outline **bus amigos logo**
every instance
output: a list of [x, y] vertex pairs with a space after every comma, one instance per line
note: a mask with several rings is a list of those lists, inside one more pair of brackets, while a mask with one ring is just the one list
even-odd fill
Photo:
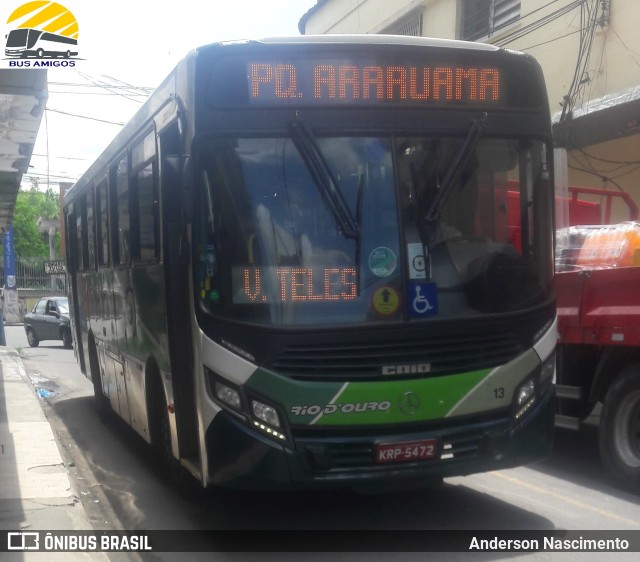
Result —
[[[25, 3], [12, 12], [7, 21], [9, 31], [5, 36], [5, 54], [7, 58], [20, 60], [10, 60], [9, 67], [75, 67], [75, 61], [71, 58], [78, 55], [78, 41], [79, 29], [77, 21], [72, 12], [60, 4], [45, 0], [38, 0]], [[32, 58], [38, 59], [34, 61], [26, 60]]]

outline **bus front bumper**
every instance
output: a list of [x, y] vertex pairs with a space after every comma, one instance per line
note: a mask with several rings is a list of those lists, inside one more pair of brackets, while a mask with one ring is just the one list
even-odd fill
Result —
[[[552, 386], [515, 426], [509, 415], [486, 421], [469, 420], [399, 433], [386, 433], [379, 427], [367, 434], [338, 430], [320, 437], [308, 432], [294, 436], [295, 447], [287, 447], [255, 431], [224, 411], [215, 417], [206, 434], [209, 467], [208, 482], [212, 485], [229, 488], [257, 490], [281, 490], [350, 488], [377, 489], [426, 485], [443, 477], [457, 476], [502, 469], [528, 464], [545, 458], [550, 452], [553, 438], [556, 388]], [[376, 464], [375, 452], [376, 444], [412, 442], [434, 438], [438, 445], [438, 454], [433, 459], [414, 462]]]

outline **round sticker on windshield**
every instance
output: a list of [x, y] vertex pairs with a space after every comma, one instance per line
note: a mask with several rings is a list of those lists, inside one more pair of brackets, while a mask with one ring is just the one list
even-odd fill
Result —
[[384, 247], [378, 247], [372, 251], [369, 257], [369, 266], [372, 273], [379, 277], [386, 277], [390, 275], [395, 271], [397, 264], [397, 259], [395, 254], [390, 248]]

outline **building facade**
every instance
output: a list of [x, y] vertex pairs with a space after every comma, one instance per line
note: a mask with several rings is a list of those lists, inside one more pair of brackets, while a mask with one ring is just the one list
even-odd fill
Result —
[[[379, 33], [435, 37], [487, 42], [497, 46], [526, 52], [534, 56], [542, 66], [546, 80], [556, 144], [568, 150], [568, 185], [628, 192], [640, 206], [640, 32], [640, 2], [632, 0], [319, 0], [317, 4], [301, 17], [299, 27], [302, 34]], [[625, 204], [615, 203], [613, 210], [613, 220], [625, 220], [628, 216]]]

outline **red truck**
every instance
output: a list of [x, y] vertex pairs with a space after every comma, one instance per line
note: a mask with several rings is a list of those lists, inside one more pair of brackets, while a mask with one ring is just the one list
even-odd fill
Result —
[[[558, 247], [556, 259], [556, 276], [558, 319], [557, 391], [558, 401], [556, 426], [577, 429], [598, 403], [602, 404], [599, 426], [599, 446], [602, 462], [607, 471], [619, 485], [640, 492], [640, 225], [637, 206], [627, 193], [584, 188], [570, 187], [569, 220], [570, 227], [558, 231]], [[611, 225], [611, 210], [615, 199], [625, 204], [630, 221]], [[594, 203], [594, 195], [601, 200]]]

